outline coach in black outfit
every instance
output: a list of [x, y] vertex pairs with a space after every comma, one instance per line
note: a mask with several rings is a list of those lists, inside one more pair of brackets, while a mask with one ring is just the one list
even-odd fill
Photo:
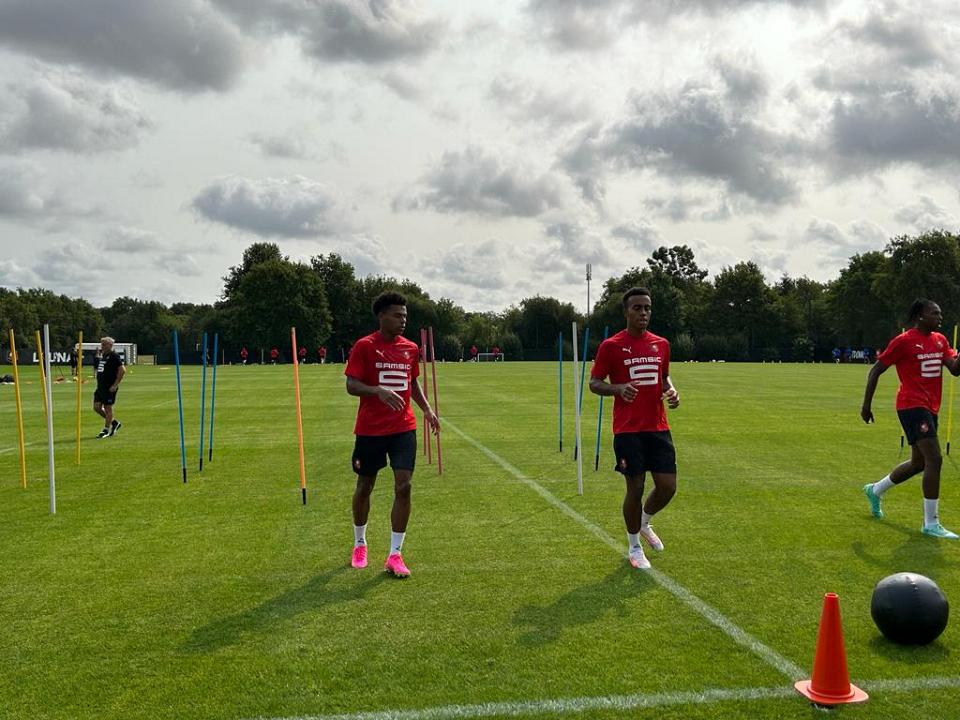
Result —
[[123, 425], [113, 417], [113, 411], [118, 387], [125, 374], [124, 362], [120, 355], [113, 351], [114, 339], [110, 337], [102, 337], [101, 341], [100, 354], [96, 370], [97, 386], [94, 395], [94, 410], [105, 419], [105, 426], [96, 437], [99, 439], [114, 435]]

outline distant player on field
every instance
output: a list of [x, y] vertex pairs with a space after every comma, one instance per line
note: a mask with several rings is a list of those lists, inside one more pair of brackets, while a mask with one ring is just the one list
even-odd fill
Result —
[[960, 363], [956, 349], [950, 347], [946, 337], [937, 331], [941, 325], [942, 313], [938, 303], [920, 298], [910, 308], [908, 320], [913, 326], [891, 340], [869, 372], [861, 412], [862, 419], [867, 423], [874, 422], [871, 406], [879, 377], [892, 365], [896, 366], [900, 384], [896, 399], [897, 414], [911, 448], [911, 458], [896, 467], [880, 481], [866, 484], [863, 489], [875, 518], [882, 518], [881, 497], [887, 490], [922, 472], [924, 519], [921, 533], [939, 538], [958, 539], [958, 535], [946, 529], [939, 521], [938, 506], [942, 457], [937, 433], [938, 417], [942, 393], [942, 367], [946, 367], [955, 376], [960, 375]]
[[[622, 301], [627, 328], [599, 345], [591, 372], [590, 389], [595, 395], [614, 396], [613, 421], [615, 470], [623, 474], [626, 482], [626, 491], [622, 509], [628, 537], [628, 553], [630, 564], [637, 569], [650, 569], [640, 542], [641, 535], [654, 551], [663, 551], [663, 543], [650, 525], [650, 518], [667, 505], [676, 492], [677, 470], [675, 451], [663, 403], [664, 399], [671, 409], [679, 407], [679, 395], [669, 377], [670, 346], [667, 340], [648, 331], [652, 310], [652, 302], [648, 289], [633, 287], [624, 294]], [[646, 472], [651, 474], [655, 486], [644, 503], [643, 496]]]
[[411, 397], [423, 411], [434, 433], [440, 432], [439, 419], [430, 406], [417, 379], [419, 373], [418, 346], [402, 336], [407, 322], [406, 299], [396, 292], [384, 292], [373, 303], [373, 313], [378, 318], [379, 330], [358, 340], [352, 347], [345, 371], [347, 393], [361, 398], [354, 431], [356, 436], [352, 465], [358, 478], [352, 504], [355, 541], [351, 563], [355, 569], [367, 566], [366, 529], [370, 505], [370, 498], [379, 470], [385, 467], [389, 458], [395, 481], [391, 521], [392, 529], [390, 550], [384, 567], [387, 572], [401, 579], [411, 574], [400, 554], [411, 509], [411, 482], [417, 451], [416, 419], [410, 404]]
[[105, 420], [105, 426], [96, 437], [100, 439], [114, 435], [123, 425], [113, 417], [113, 407], [115, 403], [118, 387], [125, 374], [123, 359], [113, 349], [114, 339], [110, 337], [102, 337], [96, 371], [97, 387], [94, 393], [93, 410]]

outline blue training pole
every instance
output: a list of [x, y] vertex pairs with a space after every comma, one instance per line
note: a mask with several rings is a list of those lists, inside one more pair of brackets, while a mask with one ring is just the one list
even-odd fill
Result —
[[184, 424], [180, 366], [180, 361], [177, 330], [172, 331], [174, 357], [175, 361], [178, 399], [180, 436], [181, 454], [181, 462], [183, 482], [187, 482]]
[[201, 397], [200, 432], [199, 455], [199, 470], [202, 471], [203, 467], [204, 440], [205, 410], [205, 392], [207, 368], [208, 336], [207, 332], [204, 332], [202, 342], [202, 374]]
[[563, 333], [560, 331], [558, 339], [558, 386], [559, 390], [558, 397], [558, 412], [559, 442], [559, 450], [562, 454], [563, 428], [563, 415], [562, 411], [563, 405], [563, 375], [562, 371], [563, 367]]
[[[601, 429], [602, 425], [603, 403], [604, 397], [601, 395], [599, 399], [599, 404], [596, 439], [595, 464], [595, 471], [597, 471], [599, 467], [600, 450], [601, 442]], [[603, 341], [608, 338], [609, 327], [605, 325], [603, 336]]]
[[215, 409], [216, 387], [217, 370], [218, 362], [218, 333], [215, 333], [213, 347], [213, 360], [212, 381], [211, 404], [210, 429], [209, 434], [209, 455], [208, 460], [212, 461], [214, 441], [214, 419]]
[[[582, 407], [584, 387], [585, 373], [589, 335], [589, 325], [585, 329], [583, 343], [583, 350], [581, 360], [581, 374], [579, 391], [579, 395], [577, 399], [578, 414], [582, 414]], [[577, 456], [577, 448], [575, 447], [574, 459], [576, 460]], [[576, 372], [576, 368], [574, 368], [574, 372]]]

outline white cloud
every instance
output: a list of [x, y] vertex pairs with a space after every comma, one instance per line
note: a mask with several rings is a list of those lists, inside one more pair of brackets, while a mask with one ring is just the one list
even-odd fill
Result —
[[953, 232], [957, 229], [959, 223], [957, 217], [935, 201], [931, 196], [921, 194], [916, 201], [906, 204], [899, 208], [893, 218], [901, 223], [908, 225], [919, 234], [934, 229], [942, 229]]

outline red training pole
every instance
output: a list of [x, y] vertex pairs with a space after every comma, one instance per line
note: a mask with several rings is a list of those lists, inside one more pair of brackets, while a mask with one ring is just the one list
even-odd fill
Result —
[[296, 403], [296, 410], [299, 452], [300, 474], [300, 482], [302, 502], [305, 506], [307, 501], [306, 488], [305, 463], [304, 458], [304, 447], [299, 377], [297, 347], [295, 328], [291, 327], [291, 339], [293, 352], [292, 357]]
[[[438, 389], [436, 373], [436, 365], [435, 350], [433, 329], [431, 326], [428, 330], [432, 374], [434, 403], [434, 411], [438, 418], [440, 414], [438, 395]], [[440, 433], [436, 433], [438, 469], [438, 474], [442, 474], [442, 457]]]
[[[425, 397], [429, 403], [429, 388], [426, 370], [427, 366], [427, 357], [428, 347], [427, 330], [423, 328], [420, 329], [421, 341], [420, 357], [421, 367], [422, 389]], [[432, 444], [430, 438], [430, 431], [424, 414], [423, 425], [424, 423], [424, 452], [427, 456], [428, 460], [428, 464], [432, 464]]]

